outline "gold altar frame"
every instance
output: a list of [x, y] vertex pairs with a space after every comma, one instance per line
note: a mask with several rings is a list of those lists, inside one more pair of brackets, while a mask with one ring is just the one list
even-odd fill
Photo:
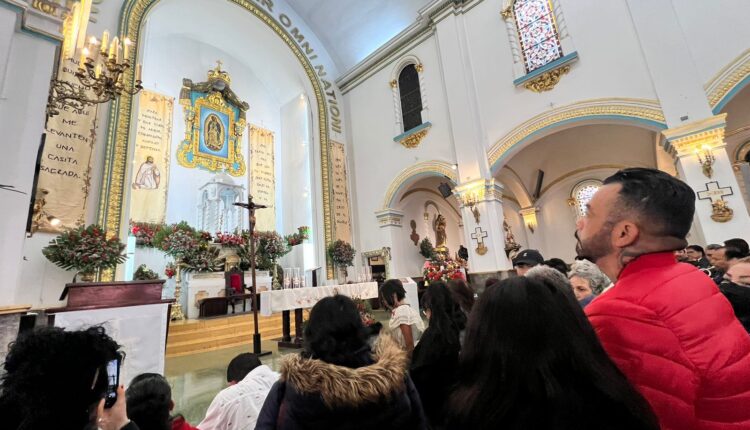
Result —
[[[130, 145], [131, 116], [134, 106], [134, 97], [125, 91], [111, 103], [106, 142], [105, 161], [97, 220], [108, 232], [118, 232], [121, 237], [127, 228], [127, 223], [123, 219], [123, 200], [125, 193], [125, 183]], [[315, 70], [307, 57], [288, 32], [264, 10], [247, 0], [226, 0], [244, 9], [259, 19], [279, 36], [299, 60], [313, 87], [317, 109], [321, 167], [322, 198], [325, 250], [334, 238], [334, 225], [331, 206], [332, 196], [331, 163], [329, 145], [329, 122], [327, 112], [327, 105], [320, 81]], [[145, 19], [151, 8], [160, 2], [158, 0], [126, 0], [123, 5], [120, 17], [119, 34], [122, 38], [127, 37], [134, 43], [133, 48], [137, 54], [141, 50], [140, 37]], [[132, 68], [127, 68], [122, 80], [126, 88], [132, 89], [134, 85], [134, 74]], [[333, 277], [333, 267], [329, 257], [326, 257], [327, 275], [329, 279]], [[101, 279], [107, 281], [114, 279], [114, 273], [110, 270], [100, 275]]]

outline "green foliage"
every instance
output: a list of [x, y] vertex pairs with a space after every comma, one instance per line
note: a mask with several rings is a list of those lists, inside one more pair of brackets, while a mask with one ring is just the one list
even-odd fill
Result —
[[223, 267], [222, 260], [218, 258], [220, 252], [218, 247], [213, 246], [208, 243], [200, 240], [197, 244], [182, 254], [182, 263], [186, 271], [206, 272], [221, 271]]
[[134, 273], [133, 280], [152, 280], [159, 279], [159, 275], [150, 269], [144, 264], [143, 264], [138, 267]]
[[338, 267], [343, 267], [345, 268], [353, 264], [354, 257], [356, 252], [350, 244], [342, 240], [337, 240], [330, 245], [328, 249], [328, 255], [331, 259], [334, 265]]
[[82, 226], [64, 232], [51, 241], [49, 245], [42, 250], [43, 255], [51, 262], [66, 270], [75, 270], [79, 272], [95, 272], [101, 269], [113, 268], [125, 261], [126, 257], [123, 253], [125, 246], [116, 235], [108, 239], [105, 231], [99, 225], [90, 225], [86, 227]]
[[164, 245], [164, 241], [175, 232], [178, 231], [193, 233], [194, 237], [195, 229], [190, 226], [186, 221], [182, 221], [179, 223], [163, 227], [154, 233], [153, 238], [151, 242], [153, 247], [162, 250], [166, 251]]
[[420, 254], [427, 259], [433, 259], [435, 255], [434, 248], [429, 238], [424, 238], [419, 245], [420, 250]]

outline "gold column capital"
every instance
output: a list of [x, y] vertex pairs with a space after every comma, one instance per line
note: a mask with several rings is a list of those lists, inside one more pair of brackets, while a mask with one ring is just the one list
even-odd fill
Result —
[[687, 156], [694, 154], [698, 150], [719, 148], [725, 146], [724, 138], [726, 123], [726, 113], [722, 113], [708, 118], [665, 130], [662, 133], [666, 140], [666, 147], [667, 151], [674, 153], [679, 157]]

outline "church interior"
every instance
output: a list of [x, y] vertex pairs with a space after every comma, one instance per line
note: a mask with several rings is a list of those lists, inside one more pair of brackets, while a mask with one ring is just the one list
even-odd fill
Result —
[[745, 21], [750, 5], [741, 0], [605, 0], [0, 0], [0, 202], [0, 360], [18, 333], [48, 325], [74, 330], [102, 324], [127, 353], [120, 381], [125, 385], [142, 371], [167, 375], [177, 411], [196, 424], [225, 383], [223, 374], [230, 359], [239, 352], [270, 352], [261, 361], [277, 370], [284, 355], [299, 352], [311, 307], [325, 295], [347, 294], [385, 325], [390, 314], [377, 293], [386, 279], [399, 279], [416, 310], [429, 282], [462, 278], [480, 298], [489, 279], [515, 278], [514, 259], [527, 249], [570, 264], [576, 260], [577, 227], [595, 193], [614, 172], [633, 167], [655, 169], [683, 181], [696, 193], [695, 214], [686, 242], [704, 247], [733, 238], [750, 239], [750, 30]]

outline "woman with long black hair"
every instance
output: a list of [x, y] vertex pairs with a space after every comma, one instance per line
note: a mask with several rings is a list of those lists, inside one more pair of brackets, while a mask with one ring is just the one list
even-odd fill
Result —
[[575, 305], [567, 294], [547, 281], [517, 277], [502, 281], [485, 291], [475, 306], [468, 323], [465, 343], [461, 353], [457, 386], [448, 403], [450, 408], [447, 427], [453, 429], [573, 429], [622, 430], [659, 429], [657, 420], [646, 401], [630, 384], [606, 354], [580, 307]]
[[281, 378], [271, 389], [262, 408], [256, 426], [257, 430], [325, 429], [329, 428], [365, 430], [396, 429], [427, 429], [419, 396], [407, 373], [407, 355], [388, 334], [380, 336], [373, 352], [366, 341], [368, 336], [355, 303], [345, 295], [322, 298], [312, 309], [304, 334], [304, 352], [283, 357], [280, 370]]
[[444, 416], [444, 405], [456, 380], [460, 347], [459, 334], [464, 328], [466, 324], [466, 316], [452, 298], [451, 293], [445, 283], [438, 281], [430, 284], [422, 299], [422, 305], [429, 323], [414, 351], [410, 368], [410, 374], [420, 396], [426, 416], [433, 429], [442, 427]]

